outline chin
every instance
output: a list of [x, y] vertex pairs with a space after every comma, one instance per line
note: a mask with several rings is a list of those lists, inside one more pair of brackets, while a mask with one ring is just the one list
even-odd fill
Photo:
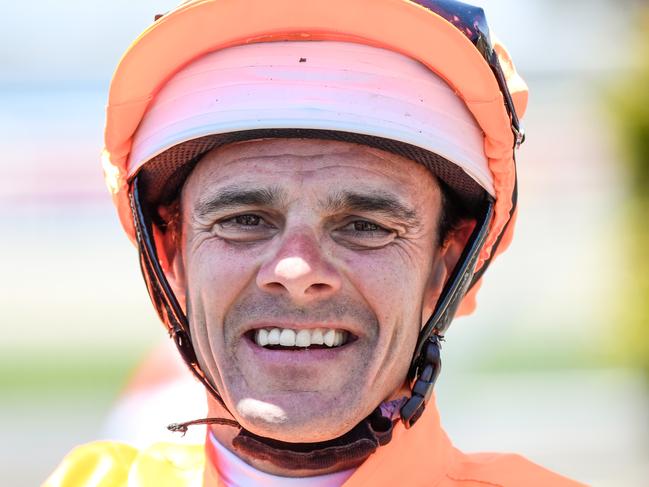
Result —
[[[244, 399], [240, 401], [237, 406], [238, 420], [244, 428], [256, 435], [292, 443], [310, 443], [330, 440], [341, 436], [350, 430], [366, 416], [348, 415], [349, 411], [359, 411], [359, 408], [343, 408], [339, 406], [345, 402], [328, 400], [321, 397], [312, 397], [314, 393], [308, 393], [310, 398], [303, 397], [296, 402], [295, 394], [286, 405], [281, 399], [276, 397], [271, 401], [248, 400]], [[326, 407], [327, 403], [335, 402], [338, 407], [334, 408]], [[319, 404], [318, 408], [308, 407]]]

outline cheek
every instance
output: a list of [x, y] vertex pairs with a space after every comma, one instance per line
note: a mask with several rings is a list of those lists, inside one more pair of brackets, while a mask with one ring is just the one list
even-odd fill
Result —
[[415, 259], [412, 253], [408, 253], [394, 249], [385, 248], [378, 250], [363, 252], [357, 252], [344, 256], [343, 260], [351, 283], [369, 304], [376, 314], [382, 329], [383, 334], [399, 337], [412, 334], [417, 330], [427, 274], [422, 271], [430, 264], [424, 259]]
[[[228, 389], [225, 384], [232, 381], [226, 378], [233, 373], [238, 376], [232, 354], [232, 337], [227, 334], [224, 324], [228, 311], [252, 280], [254, 282], [254, 272], [259, 254], [258, 250], [241, 248], [233, 249], [232, 246], [216, 238], [209, 238], [192, 247], [187, 259], [187, 290], [189, 298], [189, 317], [195, 349], [202, 368], [210, 377], [222, 394], [228, 395]], [[232, 366], [224, 368], [224, 361]]]
[[241, 248], [233, 249], [231, 245], [217, 239], [210, 239], [204, 241], [194, 249], [188, 263], [187, 280], [192, 309], [203, 314], [196, 322], [206, 324], [210, 330], [220, 328], [228, 309], [249, 283], [254, 280], [254, 271], [257, 266], [257, 260], [259, 253], [252, 248]]
[[189, 277], [188, 281], [191, 287], [191, 278], [212, 286], [217, 285], [220, 291], [226, 291], [235, 282], [242, 280], [245, 274], [251, 272], [255, 265], [258, 254], [252, 247], [247, 249], [239, 247], [235, 250], [232, 245], [216, 238], [212, 238], [202, 242], [192, 253], [190, 258]]
[[379, 336], [372, 349], [372, 359], [365, 365], [369, 379], [368, 383], [377, 385], [371, 389], [373, 401], [378, 402], [387, 399], [401, 387], [407, 374], [421, 324], [421, 314], [424, 291], [428, 273], [423, 271], [431, 265], [424, 255], [421, 260], [414, 257], [418, 254], [392, 248], [346, 255], [344, 261], [350, 283], [369, 305], [377, 316], [379, 324]]

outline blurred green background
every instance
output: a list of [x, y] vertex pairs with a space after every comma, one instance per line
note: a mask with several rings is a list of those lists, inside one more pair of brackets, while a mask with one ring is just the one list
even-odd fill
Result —
[[635, 22], [636, 29], [632, 52], [636, 69], [617, 80], [613, 83], [610, 104], [614, 118], [613, 122], [618, 136], [617, 140], [623, 166], [624, 186], [628, 196], [624, 209], [626, 228], [623, 246], [627, 253], [624, 281], [621, 291], [625, 298], [620, 300], [619, 315], [624, 326], [624, 346], [618, 349], [631, 365], [643, 369], [649, 381], [649, 7], [645, 7], [639, 14]]
[[[519, 156], [520, 212], [515, 243], [487, 272], [476, 315], [457, 320], [446, 337], [443, 372], [436, 390], [443, 423], [459, 449], [515, 451], [553, 469], [593, 485], [643, 486], [649, 477], [649, 94], [649, 7], [644, 1], [582, 0], [492, 0], [480, 2], [501, 39], [507, 44], [532, 93], [525, 123], [529, 137]], [[103, 437], [128, 437], [127, 423], [121, 431], [110, 411], [134, 367], [165, 335], [154, 314], [139, 273], [136, 253], [122, 232], [103, 184], [99, 159], [102, 142], [103, 112], [109, 79], [121, 53], [154, 16], [174, 6], [176, 1], [96, 2], [38, 0], [30, 3], [2, 2], [6, 28], [0, 30], [0, 248], [1, 270], [0, 411], [5, 423], [0, 449], [2, 485], [37, 486], [74, 445]]]

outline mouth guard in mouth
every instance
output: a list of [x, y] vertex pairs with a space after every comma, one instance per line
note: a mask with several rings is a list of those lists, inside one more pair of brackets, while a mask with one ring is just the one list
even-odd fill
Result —
[[349, 338], [349, 334], [347, 331], [322, 328], [297, 330], [283, 328], [271, 328], [254, 330], [253, 335], [254, 341], [258, 346], [275, 349], [284, 348], [305, 349], [310, 347], [325, 348], [333, 348], [346, 344]]

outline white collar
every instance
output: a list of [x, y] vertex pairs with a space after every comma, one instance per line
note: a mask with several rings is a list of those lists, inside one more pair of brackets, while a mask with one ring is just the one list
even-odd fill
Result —
[[210, 430], [208, 437], [216, 452], [217, 462], [214, 466], [222, 483], [228, 487], [256, 487], [260, 486], [267, 487], [340, 487], [355, 472], [355, 468], [329, 474], [316, 476], [295, 478], [272, 475], [261, 471], [249, 465], [220, 444]]

